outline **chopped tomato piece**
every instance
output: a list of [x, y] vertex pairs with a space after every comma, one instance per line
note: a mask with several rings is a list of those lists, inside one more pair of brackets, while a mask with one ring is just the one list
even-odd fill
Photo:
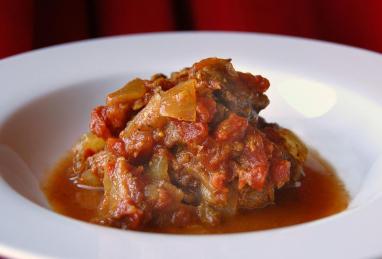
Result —
[[215, 132], [215, 136], [217, 140], [222, 141], [233, 141], [239, 139], [243, 137], [247, 129], [248, 125], [248, 121], [244, 118], [239, 116], [234, 113], [230, 113], [229, 117], [221, 122], [218, 126]]
[[106, 139], [107, 138], [111, 136], [111, 132], [107, 126], [106, 119], [106, 113], [105, 115], [106, 107], [104, 106], [99, 106], [94, 109], [91, 114], [91, 118], [90, 127], [91, 132], [99, 137]]
[[212, 121], [213, 117], [217, 110], [216, 106], [216, 102], [211, 98], [205, 97], [199, 97], [197, 103], [196, 109], [197, 113], [197, 117], [200, 122], [208, 123]]
[[278, 160], [274, 162], [273, 163], [271, 167], [271, 172], [272, 178], [274, 182], [277, 187], [278, 188], [282, 187], [290, 178], [290, 167], [291, 165], [289, 161], [285, 160]]
[[114, 153], [115, 155], [120, 156], [126, 156], [127, 154], [125, 148], [125, 144], [121, 139], [117, 138], [108, 138], [107, 141], [107, 150], [108, 150]]

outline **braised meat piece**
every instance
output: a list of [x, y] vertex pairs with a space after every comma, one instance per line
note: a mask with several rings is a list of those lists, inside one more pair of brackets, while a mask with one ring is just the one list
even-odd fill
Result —
[[208, 58], [178, 72], [172, 73], [169, 78], [161, 74], [154, 75], [150, 80], [134, 79], [118, 90], [108, 95], [104, 106], [95, 107], [91, 115], [90, 130], [74, 148], [74, 157], [73, 170], [76, 175], [76, 183], [103, 189], [104, 195], [94, 222], [121, 228], [144, 230], [145, 228], [176, 227], [203, 224], [215, 226], [243, 210], [263, 208], [275, 202], [276, 190], [292, 184], [299, 179], [307, 152], [306, 147], [293, 133], [275, 124], [268, 123], [257, 114], [269, 104], [265, 91], [270, 87], [269, 81], [262, 76], [239, 72], [234, 69], [229, 59]]

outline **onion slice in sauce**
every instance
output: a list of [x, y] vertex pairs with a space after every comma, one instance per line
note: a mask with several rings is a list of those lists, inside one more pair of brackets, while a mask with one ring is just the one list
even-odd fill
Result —
[[189, 80], [184, 82], [179, 83], [178, 85], [163, 93], [160, 108], [160, 115], [173, 118], [180, 120], [194, 122], [196, 119], [196, 95], [195, 90], [196, 80]]
[[125, 84], [122, 88], [121, 88], [114, 92], [110, 93], [107, 97], [106, 101], [107, 105], [111, 105], [119, 103], [124, 103], [141, 98], [146, 92], [146, 89], [144, 85], [144, 81], [138, 78], [137, 78]]

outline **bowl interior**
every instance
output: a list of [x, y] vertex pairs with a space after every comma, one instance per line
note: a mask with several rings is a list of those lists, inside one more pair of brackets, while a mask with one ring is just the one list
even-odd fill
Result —
[[[382, 109], [376, 104], [346, 89], [287, 74], [264, 70], [262, 74], [270, 79], [272, 86], [268, 94], [272, 104], [261, 114], [269, 121], [275, 122], [294, 131], [311, 147], [318, 151], [334, 168], [345, 184], [352, 200], [349, 210], [364, 205], [382, 193], [378, 187], [382, 181], [382, 176], [378, 173], [382, 168], [381, 148], [382, 144], [382, 122], [376, 118]], [[92, 108], [103, 103], [107, 93], [121, 86], [134, 77], [148, 77], [153, 73], [136, 73], [125, 75], [118, 75], [81, 82], [47, 92], [41, 96], [20, 104], [9, 114], [0, 127], [0, 161], [3, 177], [13, 189], [28, 199], [44, 207], [48, 207], [39, 187], [49, 171], [66, 153], [84, 132], [88, 130], [89, 115]]]

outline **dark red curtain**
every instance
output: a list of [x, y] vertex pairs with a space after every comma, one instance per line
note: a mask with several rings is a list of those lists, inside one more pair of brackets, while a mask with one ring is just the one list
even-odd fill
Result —
[[65, 42], [104, 36], [144, 32], [183, 30], [217, 30], [263, 32], [299, 36], [332, 41], [361, 47], [376, 51], [382, 52], [382, 0], [376, 0], [201, 0], [0, 0], [0, 58], [37, 48]]

